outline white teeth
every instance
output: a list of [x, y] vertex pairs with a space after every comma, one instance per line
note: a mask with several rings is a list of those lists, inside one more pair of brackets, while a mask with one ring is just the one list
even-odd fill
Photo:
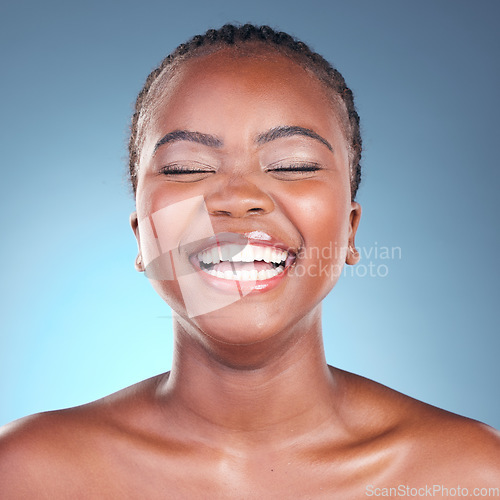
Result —
[[235, 256], [240, 254], [241, 247], [234, 245], [228, 245], [227, 247], [228, 251], [227, 258], [228, 261], [235, 261], [234, 258]]
[[272, 248], [268, 247], [264, 249], [264, 251], [263, 260], [268, 263], [271, 261], [271, 249]]
[[241, 246], [232, 244], [225, 244], [197, 253], [198, 260], [204, 264], [216, 264], [221, 261], [238, 262], [245, 262], [264, 261], [267, 263], [274, 263], [278, 264], [286, 260], [289, 252], [272, 247], [248, 245], [242, 248]]
[[255, 261], [256, 260], [263, 260], [265, 247], [254, 247], [253, 252]]
[[212, 270], [205, 270], [204, 272], [216, 277], [228, 280], [247, 281], [258, 281], [270, 279], [284, 272], [284, 266], [279, 266], [278, 268], [258, 271], [254, 269], [250, 271], [246, 270], [237, 270], [233, 271], [227, 270], [223, 272]]
[[241, 249], [242, 248], [237, 245], [229, 245], [230, 254], [231, 258], [230, 260], [233, 262], [238, 262], [242, 261], [241, 254]]
[[232, 279], [234, 274], [232, 271], [228, 270], [227, 270], [222, 274], [224, 274], [224, 278], [227, 279]]
[[220, 262], [220, 258], [219, 249], [216, 245], [216, 247], [213, 247], [209, 252], [211, 256], [212, 263], [218, 263]]
[[229, 261], [231, 256], [229, 245], [224, 245], [220, 247], [221, 259], [221, 261]]
[[251, 262], [255, 260], [254, 252], [253, 252], [251, 247], [248, 245], [243, 248], [243, 249], [241, 253], [243, 262]]

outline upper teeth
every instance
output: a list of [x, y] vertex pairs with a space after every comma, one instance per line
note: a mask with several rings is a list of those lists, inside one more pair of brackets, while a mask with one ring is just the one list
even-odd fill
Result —
[[219, 246], [200, 252], [197, 256], [199, 261], [205, 264], [216, 264], [222, 261], [243, 262], [264, 261], [268, 263], [274, 263], [278, 264], [287, 259], [288, 253], [289, 252], [272, 247], [247, 245], [242, 248], [241, 245], [234, 245], [229, 244]]

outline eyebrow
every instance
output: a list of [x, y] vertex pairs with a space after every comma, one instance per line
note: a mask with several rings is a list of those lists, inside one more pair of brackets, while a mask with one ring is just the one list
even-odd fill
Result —
[[154, 148], [154, 154], [158, 148], [165, 144], [180, 141], [186, 141], [199, 143], [209, 147], [220, 148], [223, 144], [221, 140], [215, 136], [207, 134], [185, 130], [176, 130], [169, 133], [162, 137], [156, 144]]
[[[278, 139], [297, 135], [304, 136], [317, 140], [328, 148], [333, 153], [333, 148], [329, 142], [311, 129], [298, 126], [278, 126], [258, 135], [256, 139], [257, 144], [262, 145]], [[220, 148], [223, 146], [223, 142], [216, 136], [188, 130], [175, 130], [162, 137], [155, 145], [153, 154], [164, 144], [180, 141], [184, 141], [195, 142], [209, 147]]]
[[312, 130], [298, 126], [280, 126], [271, 129], [264, 133], [259, 135], [256, 140], [257, 143], [262, 145], [277, 139], [287, 137], [298, 135], [305, 136], [316, 140], [324, 144], [333, 153], [333, 148], [329, 142], [318, 134]]

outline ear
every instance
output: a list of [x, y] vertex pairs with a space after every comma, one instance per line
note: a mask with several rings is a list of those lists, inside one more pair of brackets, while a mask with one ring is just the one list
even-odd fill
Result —
[[350, 228], [346, 258], [346, 263], [349, 265], [354, 265], [358, 263], [360, 259], [359, 253], [355, 247], [355, 236], [357, 231], [361, 216], [361, 206], [356, 202], [351, 202], [350, 223]]
[[135, 260], [135, 269], [140, 272], [144, 272], [144, 268], [141, 251], [140, 238], [138, 222], [137, 214], [136, 210], [130, 214], [130, 224], [136, 238], [138, 246], [138, 254]]

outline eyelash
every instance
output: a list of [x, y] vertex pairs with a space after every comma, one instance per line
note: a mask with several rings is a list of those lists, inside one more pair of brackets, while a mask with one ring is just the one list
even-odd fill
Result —
[[280, 167], [273, 167], [266, 170], [269, 172], [275, 171], [282, 172], [294, 172], [298, 171], [303, 172], [314, 172], [322, 169], [318, 164], [312, 163], [300, 163], [298, 164], [291, 164]]
[[[311, 176], [316, 172], [323, 169], [316, 163], [290, 163], [281, 165], [272, 165], [265, 169], [265, 172], [275, 177], [284, 181], [289, 181], [305, 179]], [[172, 164], [161, 167], [159, 172], [163, 175], [168, 176], [172, 176], [172, 180], [177, 179], [178, 182], [194, 182], [205, 179], [216, 171], [202, 164], [197, 168], [190, 165]], [[181, 178], [186, 180], [181, 181]]]
[[190, 167], [183, 167], [174, 163], [173, 165], [168, 165], [161, 168], [160, 173], [168, 175], [169, 174], [185, 174], [206, 173], [213, 173], [213, 170], [200, 168], [198, 169]]
[[266, 169], [266, 173], [267, 173], [276, 179], [285, 182], [290, 182], [310, 179], [315, 177], [318, 171], [322, 170], [321, 166], [316, 163], [290, 163], [286, 164], [271, 166]]

